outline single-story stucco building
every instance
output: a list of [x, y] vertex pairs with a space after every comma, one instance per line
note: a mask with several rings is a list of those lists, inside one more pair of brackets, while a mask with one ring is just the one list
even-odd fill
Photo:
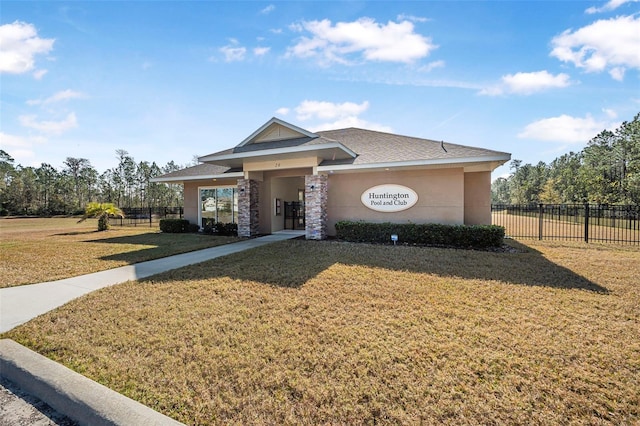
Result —
[[372, 222], [464, 224], [491, 224], [490, 200], [491, 171], [510, 160], [509, 153], [375, 131], [353, 128], [311, 132], [276, 118], [272, 118], [235, 147], [198, 158], [201, 164], [155, 178], [153, 182], [180, 183], [184, 185], [184, 216], [191, 222], [201, 225], [207, 221], [238, 223], [239, 236], [274, 233], [286, 229], [304, 230], [308, 239], [322, 239], [335, 234], [335, 223], [341, 220], [360, 220]]

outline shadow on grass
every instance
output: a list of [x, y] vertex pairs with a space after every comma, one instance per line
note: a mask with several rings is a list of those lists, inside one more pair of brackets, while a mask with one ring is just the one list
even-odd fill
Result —
[[[150, 245], [157, 245], [163, 242], [163, 237], [166, 242], [169, 234], [163, 234], [151, 231], [147, 233], [125, 236], [118, 236], [88, 240], [84, 241], [86, 242], [99, 243], [116, 244]], [[109, 234], [100, 234], [104, 236]]]
[[226, 276], [235, 279], [259, 282], [274, 286], [297, 288], [335, 264], [381, 268], [393, 271], [404, 271], [473, 280], [494, 281], [520, 285], [585, 290], [601, 293], [608, 293], [607, 289], [566, 268], [546, 259], [540, 252], [518, 242], [510, 241], [509, 245], [515, 248], [515, 252], [493, 252], [422, 247], [388, 246], [348, 243], [333, 241], [302, 241], [290, 240], [239, 253], [157, 275], [147, 280], [158, 282], [197, 280]]
[[148, 233], [126, 236], [120, 236], [108, 238], [91, 240], [86, 240], [85, 242], [97, 243], [131, 245], [148, 246], [146, 247], [141, 247], [136, 250], [120, 252], [99, 257], [101, 260], [110, 261], [123, 261], [129, 263], [136, 263], [207, 248], [214, 247], [240, 241], [237, 237], [216, 236], [184, 233], [180, 234], [150, 232]]
[[101, 231], [96, 230], [92, 230], [90, 231], [81, 231], [67, 232], [63, 233], [53, 234], [53, 236], [64, 236], [83, 235], [96, 234], [99, 232], [103, 232]]

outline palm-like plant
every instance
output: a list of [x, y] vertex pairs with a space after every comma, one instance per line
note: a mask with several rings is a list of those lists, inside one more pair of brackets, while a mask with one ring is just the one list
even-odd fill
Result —
[[98, 217], [98, 231], [104, 231], [110, 228], [109, 219], [111, 216], [124, 217], [124, 213], [112, 203], [106, 203], [90, 202], [86, 207], [84, 216], [78, 223], [82, 222], [88, 218]]

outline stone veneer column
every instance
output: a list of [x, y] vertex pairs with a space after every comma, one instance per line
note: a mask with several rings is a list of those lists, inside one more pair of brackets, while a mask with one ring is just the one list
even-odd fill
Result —
[[247, 237], [256, 236], [259, 232], [259, 184], [257, 181], [248, 179], [238, 179], [238, 236]]
[[327, 235], [327, 221], [328, 175], [307, 175], [305, 178], [305, 211], [306, 233], [306, 239], [319, 240], [325, 239]]

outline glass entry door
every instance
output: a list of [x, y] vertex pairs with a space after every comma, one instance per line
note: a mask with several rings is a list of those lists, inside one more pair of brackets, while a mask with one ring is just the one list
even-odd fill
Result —
[[303, 202], [297, 201], [299, 202], [285, 202], [284, 205], [285, 214], [284, 215], [284, 229], [299, 230], [305, 230], [305, 208]]

